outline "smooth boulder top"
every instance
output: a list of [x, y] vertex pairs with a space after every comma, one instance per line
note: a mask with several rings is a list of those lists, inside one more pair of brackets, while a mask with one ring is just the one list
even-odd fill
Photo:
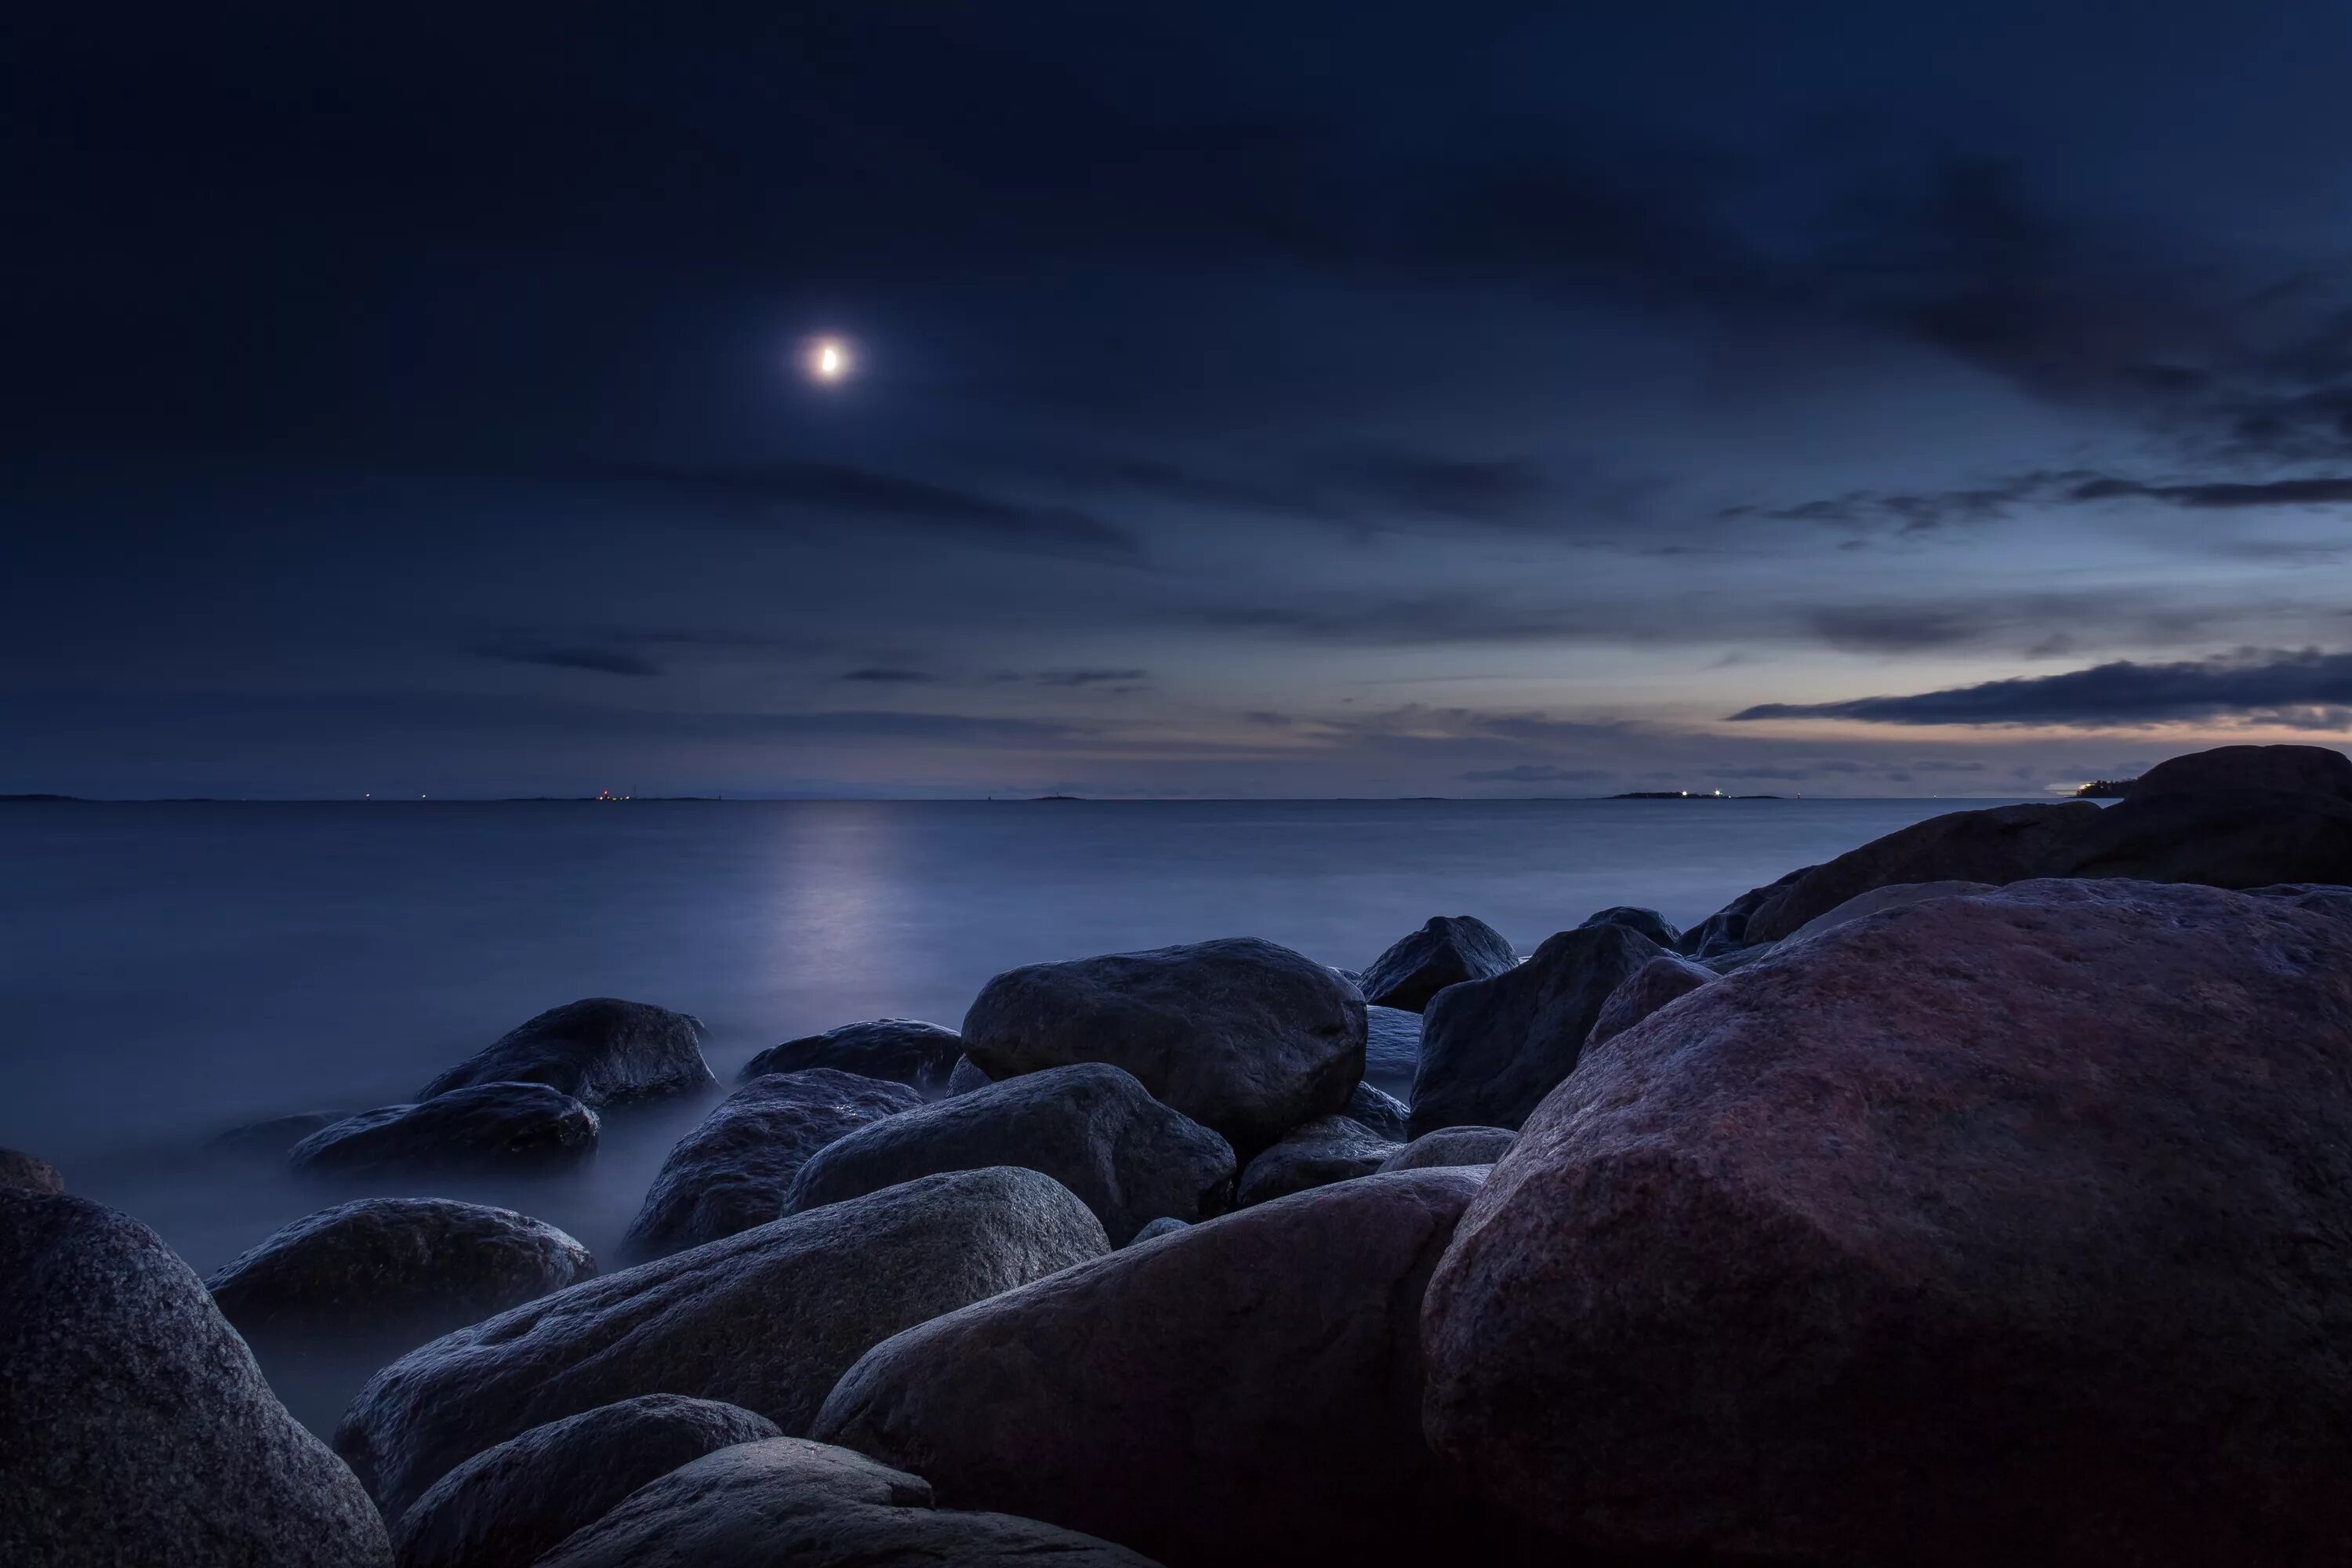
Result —
[[1437, 992], [1448, 985], [1505, 973], [1517, 963], [1517, 956], [1507, 939], [1488, 924], [1469, 916], [1432, 917], [1423, 926], [1391, 945], [1363, 971], [1359, 986], [1368, 1004], [1419, 1013]]
[[1586, 1049], [1633, 1026], [1661, 1008], [1717, 978], [1714, 970], [1675, 953], [1664, 953], [1652, 959], [1630, 974], [1610, 994], [1596, 1015], [1584, 1044]]
[[782, 1220], [559, 1291], [417, 1349], [375, 1375], [338, 1425], [334, 1444], [390, 1517], [399, 1517], [432, 1483], [469, 1457], [535, 1426], [647, 1393], [671, 1393], [731, 1403], [769, 1418], [787, 1434], [802, 1433], [832, 1384], [866, 1349], [900, 1330], [1109, 1250], [1100, 1223], [1067, 1189], [1033, 1171], [1003, 1168], [932, 1176]]
[[0, 1190], [16, 1190], [49, 1196], [65, 1192], [64, 1179], [55, 1165], [37, 1156], [18, 1150], [0, 1148]]
[[2122, 881], [2042, 881], [1894, 910], [1787, 947], [1595, 1048], [1495, 1168], [1428, 1290], [1429, 1436], [1499, 1501], [1601, 1548], [1854, 1564], [2337, 1563], [2352, 1532], [2352, 1490], [2342, 1483], [2352, 1417], [2352, 1248], [2340, 1244], [2352, 1190], [2352, 922], [2280, 900]]
[[1016, 1165], [1048, 1175], [1082, 1199], [1100, 1220], [1111, 1247], [1124, 1245], [1144, 1223], [1165, 1215], [1191, 1221], [1222, 1213], [1231, 1202], [1235, 1173], [1234, 1153], [1225, 1140], [1152, 1098], [1130, 1074], [1104, 1063], [1081, 1063], [1019, 1077], [866, 1123], [815, 1153], [801, 1168], [785, 1202], [786, 1213], [800, 1213], [940, 1172]]
[[619, 1260], [631, 1265], [733, 1235], [782, 1216], [793, 1181], [810, 1155], [878, 1119], [923, 1104], [920, 1094], [905, 1084], [822, 1068], [755, 1077], [713, 1110], [671, 1149], [619, 1247]]
[[1608, 923], [1556, 933], [1522, 965], [1492, 978], [1450, 987], [1435, 998], [1424, 1015], [1421, 1060], [1410, 1102], [1410, 1130], [1415, 1136], [1448, 1125], [1517, 1127], [1572, 1069], [1603, 1004], [1625, 979], [1664, 951], [1629, 927]]
[[517, 1081], [479, 1084], [418, 1102], [375, 1109], [329, 1125], [295, 1144], [286, 1157], [296, 1170], [352, 1174], [426, 1170], [564, 1166], [593, 1155], [601, 1129], [600, 1119], [585, 1104], [546, 1084]]
[[1674, 951], [1682, 940], [1681, 931], [1655, 910], [1633, 906], [1613, 906], [1595, 912], [1580, 923], [1586, 927], [1601, 924], [1620, 924], [1637, 931], [1663, 948]]
[[2070, 874], [2081, 858], [2083, 841], [2105, 812], [2090, 801], [2019, 805], [1948, 813], [1883, 836], [1811, 869], [1760, 903], [1747, 920], [1744, 941], [1749, 945], [1776, 942], [1856, 896], [1890, 884], [1965, 880], [2000, 885], [2021, 879]]
[[1479, 1184], [1463, 1171], [1423, 1171], [1368, 1178], [1272, 1203], [1136, 1246], [904, 1332], [866, 1353], [828, 1396], [813, 1434], [927, 1477], [944, 1503], [1041, 1518], [1128, 1545], [1175, 1567], [1266, 1563], [1488, 1563], [1482, 1538], [1420, 1436], [1421, 1372], [1417, 1331], [1423, 1287]]
[[926, 1481], [845, 1449], [785, 1436], [730, 1447], [700, 1458], [647, 1484], [541, 1560], [538, 1568], [1031, 1568], [1048, 1562], [1059, 1568], [1153, 1568], [1148, 1560], [1118, 1546], [1048, 1524], [994, 1513], [939, 1511]]
[[1400, 1142], [1405, 1141], [1409, 1111], [1405, 1103], [1369, 1083], [1359, 1082], [1341, 1114], [1387, 1140]]
[[656, 1393], [619, 1402], [530, 1429], [469, 1458], [440, 1479], [397, 1521], [391, 1534], [400, 1568], [527, 1568], [580, 1528], [595, 1521], [641, 1487], [716, 1450], [782, 1436], [773, 1422], [729, 1404]]
[[1293, 951], [1259, 939], [1241, 938], [1029, 966], [997, 975], [983, 989], [963, 1021], [965, 1052], [994, 1080], [1083, 1061], [1106, 1061], [1134, 1075], [1154, 1097], [1224, 1137], [1244, 1159], [1304, 1121], [1341, 1110], [1364, 1070], [1365, 1003], [1353, 985]]
[[214, 1273], [205, 1282], [225, 1316], [247, 1337], [345, 1332], [397, 1335], [414, 1344], [595, 1275], [597, 1263], [585, 1247], [555, 1226], [510, 1210], [436, 1198], [367, 1198], [314, 1213], [283, 1227]]
[[1812, 936], [1853, 921], [1889, 910], [1899, 909], [1939, 898], [1979, 894], [1997, 890], [1991, 883], [1959, 880], [1890, 884], [1864, 892], [1807, 921], [1791, 934], [1791, 940]]
[[2344, 882], [2352, 879], [2352, 800], [2308, 790], [2166, 789], [2143, 796], [2136, 789], [2125, 800], [2100, 812], [2063, 874], [2248, 889], [2284, 882]]
[[962, 1056], [961, 1037], [956, 1031], [933, 1023], [908, 1019], [887, 1018], [848, 1024], [769, 1047], [752, 1058], [740, 1076], [747, 1081], [761, 1075], [826, 1068], [908, 1084], [932, 1094], [945, 1091], [954, 1068]]
[[2334, 748], [2281, 743], [2277, 745], [2231, 745], [2186, 754], [2162, 762], [2135, 781], [2126, 795], [2126, 801], [2145, 801], [2169, 794], [2209, 791], [2248, 791], [2313, 794], [2352, 802], [2352, 759]]
[[1236, 1207], [1247, 1208], [1307, 1190], [1373, 1173], [1401, 1144], [1345, 1116], [1330, 1116], [1300, 1125], [1251, 1161], [1244, 1172], [1235, 1195]]
[[0, 1563], [29, 1568], [111, 1563], [151, 1568], [390, 1568], [392, 1556], [381, 1518], [350, 1471], [286, 1411], [267, 1385], [247, 1345], [218, 1312], [199, 1279], [152, 1231], [119, 1213], [79, 1198], [0, 1188]]
[[614, 998], [587, 998], [555, 1007], [534, 1016], [437, 1078], [418, 1093], [420, 1101], [478, 1084], [522, 1081], [545, 1083], [591, 1106], [696, 1091], [717, 1081], [701, 1052], [702, 1026], [692, 1016], [642, 1003]]
[[1507, 1129], [1455, 1125], [1429, 1132], [1391, 1153], [1378, 1168], [1377, 1173], [1419, 1169], [1471, 1167], [1491, 1165], [1509, 1149], [1517, 1136]]
[[1418, 1065], [1423, 1018], [1420, 1013], [1391, 1007], [1368, 1005], [1365, 1081], [1392, 1096], [1409, 1094]]

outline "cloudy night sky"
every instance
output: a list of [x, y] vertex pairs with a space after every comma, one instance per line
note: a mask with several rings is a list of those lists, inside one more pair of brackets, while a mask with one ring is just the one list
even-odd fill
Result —
[[[1665, 787], [1790, 794], [2032, 795], [2222, 739], [2344, 741], [2352, 702], [2352, 13], [2338, 4], [1442, 5], [854, 3], [829, 7], [47, 7], [0, 34], [6, 405], [0, 425], [0, 789], [131, 796], [586, 794], [1520, 796]], [[823, 385], [802, 363], [814, 336], [850, 345], [851, 374]]]

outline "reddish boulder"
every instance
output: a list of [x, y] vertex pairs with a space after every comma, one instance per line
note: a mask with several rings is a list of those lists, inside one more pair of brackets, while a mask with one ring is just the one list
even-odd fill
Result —
[[2073, 874], [2082, 837], [2097, 825], [2104, 808], [2085, 800], [2053, 804], [2028, 804], [1944, 814], [1886, 835], [1812, 868], [1757, 907], [1747, 921], [1744, 940], [1749, 944], [1775, 942], [1859, 895], [1890, 884], [1962, 880], [1999, 885], [2033, 878]]
[[2042, 882], [1920, 905], [1796, 943], [1600, 1046], [1532, 1118], [1474, 1203], [1426, 1293], [1427, 1430], [1434, 1446], [1497, 1500], [1599, 1548], [1752, 1554], [1831, 1564], [2338, 1563], [2352, 1530], [2352, 921], [2281, 899], [2116, 881]]
[[2167, 794], [2246, 790], [2276, 793], [2308, 793], [2352, 802], [2352, 759], [2331, 748], [2305, 745], [2234, 745], [2218, 747], [2167, 760], [2134, 781], [2125, 798], [2140, 803]]
[[1618, 985], [1603, 1002], [1586, 1038], [1586, 1049], [1634, 1026], [1662, 1007], [1717, 978], [1716, 972], [1688, 959], [1669, 953], [1652, 959]]

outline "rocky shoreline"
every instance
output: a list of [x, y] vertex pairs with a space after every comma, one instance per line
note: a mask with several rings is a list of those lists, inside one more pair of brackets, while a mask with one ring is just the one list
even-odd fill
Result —
[[[1350, 973], [1246, 936], [1011, 970], [983, 987], [958, 1030], [903, 1018], [859, 1022], [772, 1047], [671, 1152], [613, 1264], [531, 1216], [429, 1194], [435, 1172], [572, 1166], [594, 1155], [604, 1108], [709, 1086], [696, 1020], [643, 1003], [589, 998], [533, 1017], [395, 1106], [241, 1129], [232, 1140], [372, 1194], [298, 1219], [202, 1281], [142, 1225], [80, 1198], [37, 1157], [0, 1150], [0, 1563], [25, 1564], [593, 1565], [1321, 1563], [1869, 1564], [2341, 1563], [2352, 1534], [2352, 760], [2320, 747], [2225, 747], [2162, 763], [2107, 807], [2083, 801], [1948, 813], [1748, 891], [1686, 931], [1640, 908], [1606, 909], [1521, 954], [1477, 919], [1440, 915]], [[323, 1445], [285, 1413], [253, 1353], [287, 1341], [369, 1345], [383, 1363]]]

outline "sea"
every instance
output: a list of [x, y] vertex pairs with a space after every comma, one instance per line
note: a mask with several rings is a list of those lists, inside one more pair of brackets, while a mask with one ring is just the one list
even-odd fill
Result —
[[[608, 1258], [667, 1150], [765, 1046], [862, 1018], [908, 1016], [953, 1026], [990, 976], [1021, 963], [1243, 934], [1269, 938], [1325, 963], [1357, 969], [1433, 914], [1475, 914], [1523, 952], [1609, 905], [1641, 904], [1689, 925], [1746, 889], [1922, 818], [1994, 802], [1941, 799], [1206, 802], [20, 803], [0, 805], [0, 1143], [50, 1159], [73, 1191], [137, 1216], [205, 1274], [300, 1215], [360, 1194], [293, 1176], [275, 1152], [232, 1154], [211, 1146], [225, 1131], [279, 1114], [390, 1105], [534, 1013], [584, 995], [622, 995], [689, 1012], [703, 1021], [719, 1088], [702, 1097], [609, 1111], [595, 1160], [559, 1177], [425, 1178], [368, 1186], [384, 1195], [448, 1195], [511, 1206], [559, 1226]], [[312, 1368], [298, 1381], [270, 1369], [295, 1414], [325, 1431], [368, 1368]]]

